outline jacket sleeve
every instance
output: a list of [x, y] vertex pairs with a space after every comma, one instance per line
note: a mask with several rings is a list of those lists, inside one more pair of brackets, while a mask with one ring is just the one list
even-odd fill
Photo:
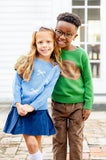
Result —
[[21, 104], [21, 92], [22, 94], [21, 90], [22, 78], [18, 75], [20, 74], [16, 73], [15, 78], [13, 84], [13, 105], [14, 107], [16, 102], [20, 102]]
[[82, 72], [84, 84], [85, 91], [84, 96], [84, 103], [85, 101], [84, 106], [83, 108], [86, 109], [90, 109], [88, 110], [92, 109], [93, 101], [93, 87], [92, 76], [90, 63], [88, 58], [87, 54], [85, 55], [84, 56], [83, 61], [84, 59], [83, 64], [83, 72]]
[[51, 95], [52, 93], [57, 80], [59, 77], [60, 71], [59, 67], [58, 70], [55, 71], [54, 74], [53, 73], [51, 77], [50, 75], [50, 79], [47, 80], [44, 86], [44, 88], [42, 92], [36, 97], [38, 98], [35, 98], [31, 104], [29, 104], [35, 108], [35, 110], [39, 110], [37, 109], [40, 108], [47, 100]]

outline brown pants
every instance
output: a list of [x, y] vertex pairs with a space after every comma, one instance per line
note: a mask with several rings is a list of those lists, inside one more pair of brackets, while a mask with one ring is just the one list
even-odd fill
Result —
[[82, 103], [71, 104], [59, 103], [52, 100], [52, 115], [56, 131], [56, 135], [54, 135], [53, 140], [53, 160], [66, 160], [67, 150], [67, 137], [68, 137], [70, 153], [70, 160], [82, 160], [83, 141], [83, 132], [84, 122], [82, 116], [82, 109], [84, 104]]

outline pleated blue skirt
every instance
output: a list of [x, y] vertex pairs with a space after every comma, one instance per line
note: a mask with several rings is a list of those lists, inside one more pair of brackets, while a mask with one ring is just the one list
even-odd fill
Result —
[[19, 116], [17, 110], [17, 108], [16, 107], [12, 107], [5, 124], [3, 132], [4, 131], [6, 133], [12, 134], [14, 135], [18, 134], [35, 135], [47, 135], [49, 136], [55, 134], [55, 130], [53, 122], [49, 114], [48, 110], [42, 110], [34, 111], [29, 113], [25, 116]]

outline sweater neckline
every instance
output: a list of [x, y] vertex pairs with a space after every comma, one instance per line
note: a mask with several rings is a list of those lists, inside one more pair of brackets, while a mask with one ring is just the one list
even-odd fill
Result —
[[42, 60], [38, 58], [35, 59], [39, 61], [40, 61], [40, 62], [48, 64], [53, 64]]
[[70, 51], [62, 49], [62, 52], [66, 53], [64, 52], [69, 52], [73, 53], [79, 50], [81, 48], [79, 46], [75, 46], [78, 48], [76, 50]]

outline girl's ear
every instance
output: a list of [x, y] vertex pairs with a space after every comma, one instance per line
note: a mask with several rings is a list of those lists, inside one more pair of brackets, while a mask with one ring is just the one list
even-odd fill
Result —
[[75, 34], [73, 40], [75, 40], [78, 35], [79, 34]]

